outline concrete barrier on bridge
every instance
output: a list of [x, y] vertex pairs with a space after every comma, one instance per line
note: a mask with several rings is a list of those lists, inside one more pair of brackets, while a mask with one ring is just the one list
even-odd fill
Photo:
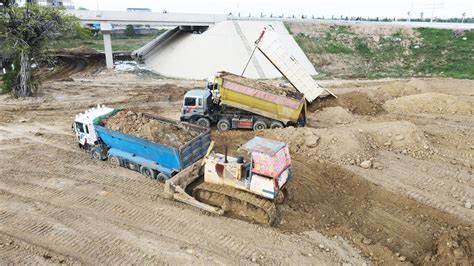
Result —
[[[179, 31], [167, 37], [165, 41], [158, 44], [147, 44], [143, 49], [146, 53], [142, 54], [141, 58], [149, 68], [162, 75], [172, 77], [192, 79], [204, 79], [222, 70], [240, 74], [245, 66], [254, 47], [254, 43], [265, 26], [271, 25], [274, 29], [280, 40], [288, 50], [303, 66], [312, 76], [317, 74], [312, 64], [286, 29], [281, 21], [224, 21], [216, 24], [200, 35], [189, 32]], [[245, 73], [245, 77], [266, 79], [282, 77], [280, 72], [257, 50]], [[152, 51], [147, 49], [153, 47]]]
[[85, 24], [92, 23], [108, 22], [114, 25], [143, 25], [166, 26], [177, 26], [181, 25], [188, 26], [208, 26], [227, 19], [227, 15], [221, 14], [202, 14], [180, 13], [169, 13], [147, 12], [110, 11], [79, 10], [67, 10], [68, 14], [72, 14], [79, 18], [81, 22]]

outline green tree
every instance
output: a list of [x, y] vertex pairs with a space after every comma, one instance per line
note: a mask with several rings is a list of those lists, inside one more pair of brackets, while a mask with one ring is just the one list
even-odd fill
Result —
[[76, 29], [80, 29], [81, 27], [77, 18], [73, 16], [66, 15], [64, 9], [40, 6], [33, 4], [27, 4], [22, 7], [12, 5], [4, 9], [0, 16], [0, 29], [1, 35], [4, 35], [8, 46], [11, 50], [14, 56], [14, 62], [18, 67], [18, 71], [11, 82], [4, 82], [11, 85], [12, 94], [16, 97], [27, 97], [34, 96], [40, 82], [39, 78], [33, 76], [33, 70], [32, 65], [47, 61], [51, 58], [50, 53], [48, 53], [48, 43], [54, 39], [63, 37], [74, 33]]
[[13, 0], [1, 0], [0, 3], [1, 3], [3, 7], [7, 8], [15, 4], [15, 1]]
[[125, 33], [126, 36], [131, 37], [135, 36], [136, 34], [134, 27], [134, 26], [129, 24], [129, 25], [126, 26]]

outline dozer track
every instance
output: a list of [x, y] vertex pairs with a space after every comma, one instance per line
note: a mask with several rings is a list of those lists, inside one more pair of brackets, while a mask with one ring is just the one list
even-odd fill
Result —
[[268, 200], [247, 192], [223, 185], [212, 184], [203, 182], [195, 187], [193, 190], [193, 196], [199, 201], [214, 206], [222, 208], [225, 212], [229, 216], [251, 221], [256, 223], [273, 225], [277, 217], [277, 211], [274, 203]]

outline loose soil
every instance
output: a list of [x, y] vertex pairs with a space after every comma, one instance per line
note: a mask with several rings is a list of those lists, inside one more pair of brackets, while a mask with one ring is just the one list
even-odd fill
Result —
[[[474, 249], [474, 231], [471, 225], [457, 221], [456, 217], [449, 217], [442, 212], [415, 201], [387, 191], [374, 184], [369, 183], [362, 177], [334, 165], [297, 159], [292, 162], [297, 178], [290, 188], [291, 199], [283, 210], [283, 220], [279, 226], [281, 230], [291, 232], [297, 231], [316, 230], [327, 235], [343, 236], [350, 240], [366, 252], [376, 264], [383, 263], [391, 264], [404, 256], [406, 260], [416, 264], [466, 262], [473, 258], [469, 255]], [[452, 241], [453, 247], [449, 250], [459, 249], [459, 254], [456, 258], [439, 249], [446, 247], [445, 235], [453, 235], [457, 241]]]
[[222, 73], [223, 78], [232, 82], [253, 88], [259, 90], [282, 96], [288, 97], [299, 100], [305, 97], [292, 86], [274, 86], [261, 81], [256, 80], [247, 78], [241, 77], [237, 75], [225, 72]]
[[173, 147], [177, 148], [187, 143], [200, 134], [199, 131], [190, 129], [179, 123], [172, 123], [158, 120], [146, 115], [146, 114], [139, 112], [134, 112], [129, 110], [125, 110], [119, 112], [116, 114], [103, 120], [104, 124], [110, 129], [148, 140]]
[[307, 128], [288, 128], [265, 131], [266, 136], [289, 143], [293, 153], [302, 155], [307, 157], [328, 160], [335, 163], [342, 164], [355, 164], [359, 165], [361, 161], [368, 160], [374, 157], [378, 150], [386, 150], [411, 156], [415, 158], [426, 158], [435, 154], [433, 147], [421, 130], [419, 130], [415, 124], [407, 121], [397, 121], [393, 122], [381, 122], [377, 123], [355, 122], [349, 125], [318, 129], [306, 127]]
[[382, 86], [376, 90], [370, 95], [372, 100], [378, 104], [382, 104], [389, 100], [400, 97], [410, 95], [421, 93], [421, 91], [414, 86], [404, 83], [399, 82], [395, 82], [390, 84]]
[[348, 110], [354, 114], [363, 115], [375, 115], [383, 111], [383, 108], [379, 105], [373, 102], [366, 93], [356, 91], [343, 94], [337, 94], [338, 97], [336, 98], [330, 95], [323, 98], [318, 98], [312, 103], [308, 106], [308, 110], [311, 112], [318, 110], [322, 110], [323, 108], [330, 107], [340, 106]]
[[435, 92], [429, 92], [431, 93], [426, 93], [401, 97], [387, 101], [383, 106], [385, 110], [395, 113], [420, 113], [443, 114], [453, 114], [470, 115], [474, 113], [474, 105], [468, 103], [460, 99], [456, 96]]
[[352, 122], [356, 119], [353, 114], [348, 111], [342, 107], [338, 106], [333, 107], [328, 107], [321, 110], [310, 113], [307, 114], [307, 125], [311, 127], [319, 128], [324, 127], [332, 127], [337, 125], [348, 124]]

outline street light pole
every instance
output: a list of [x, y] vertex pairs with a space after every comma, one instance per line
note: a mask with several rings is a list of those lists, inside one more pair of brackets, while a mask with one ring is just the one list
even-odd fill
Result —
[[426, 7], [432, 11], [430, 22], [432, 23], [433, 21], [434, 16], [435, 12], [435, 10], [439, 9], [444, 8], [444, 3], [433, 3], [431, 4], [427, 4]]

